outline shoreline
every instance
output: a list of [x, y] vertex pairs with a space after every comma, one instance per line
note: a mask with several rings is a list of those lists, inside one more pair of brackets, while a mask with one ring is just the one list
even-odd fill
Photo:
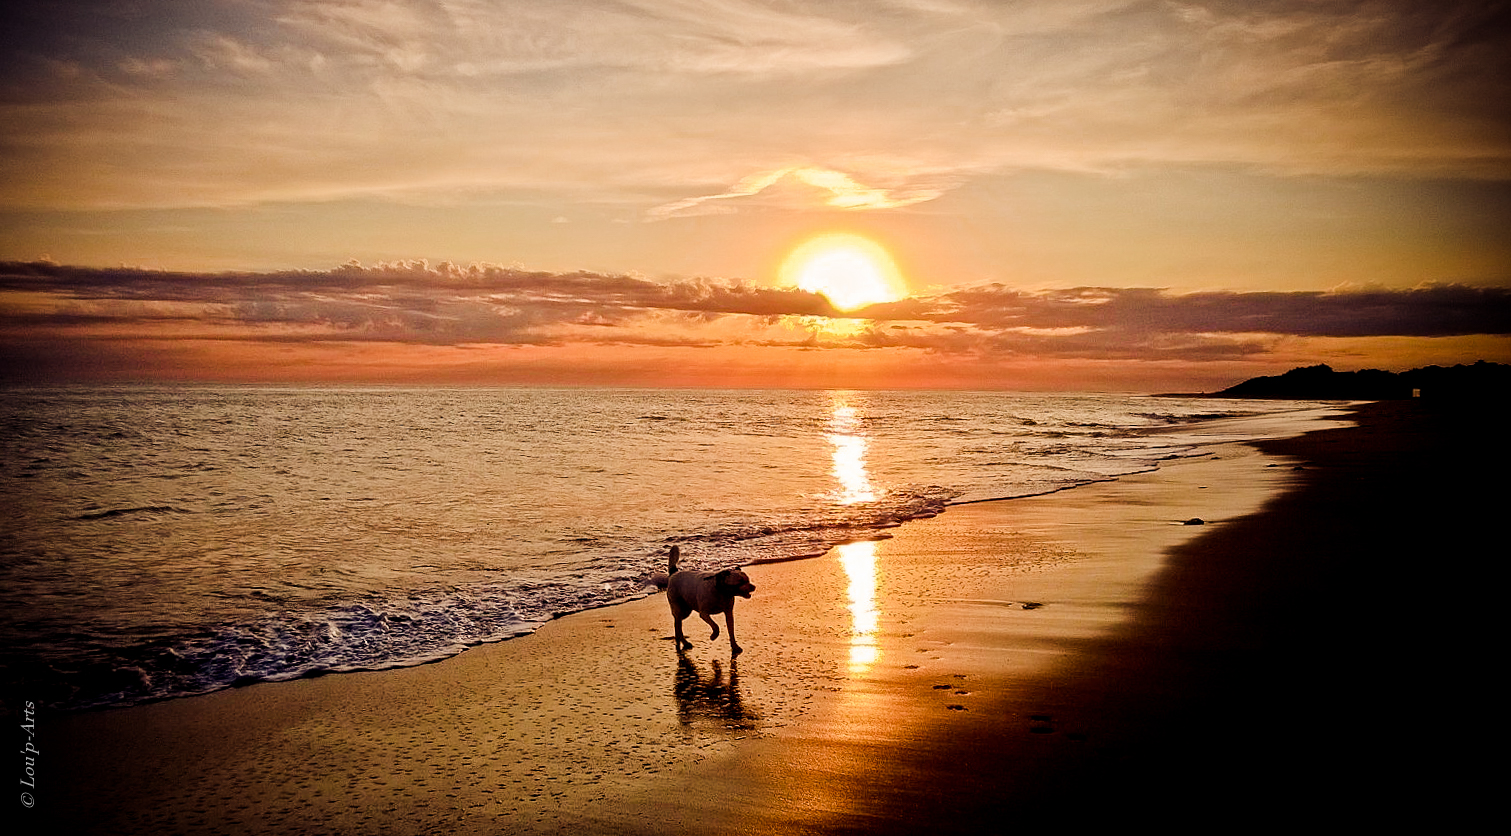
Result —
[[[1037, 490], [1033, 493], [982, 496], [950, 500], [930, 512], [878, 525], [850, 542], [889, 539], [897, 529], [947, 513], [951, 509], [982, 503], [1028, 500], [1151, 473], [1182, 460], [1201, 457], [1205, 450], [1237, 438], [1257, 438], [1280, 432], [1301, 433], [1307, 427], [1330, 423], [1342, 411], [1336, 407], [1321, 407], [1314, 405], [1254, 414], [1208, 416], [1167, 426], [1138, 430], [1139, 435], [1158, 436], [1192, 431], [1193, 426], [1211, 428], [1204, 440], [1191, 442], [1185, 451], [1147, 460], [1141, 469]], [[474, 649], [531, 635], [547, 624], [567, 616], [623, 605], [657, 593], [646, 578], [639, 590], [622, 599], [590, 603], [581, 609], [563, 608], [539, 619], [524, 623], [508, 635], [451, 643], [443, 649], [429, 651], [417, 656], [373, 662], [338, 663], [302, 671], [243, 676], [232, 682], [229, 678], [200, 689], [133, 697], [130, 701], [104, 702], [77, 702], [62, 705], [55, 710], [69, 713], [102, 711], [142, 706], [180, 699], [196, 698], [239, 688], [356, 673], [374, 673], [440, 663]], [[847, 543], [841, 542], [815, 551], [747, 561], [743, 567], [820, 559]], [[39, 703], [53, 711], [48, 687], [40, 690], [47, 696]]]
[[[1204, 750], [1213, 693], [1232, 698], [1234, 664], [1273, 669], [1293, 659], [1321, 683], [1337, 679], [1285, 629], [1278, 645], [1240, 630], [1212, 630], [1224, 613], [1171, 614], [1170, 597], [1192, 583], [1229, 602], [1245, 589], [1285, 588], [1287, 578], [1181, 579], [1214, 535], [1246, 531], [1320, 474], [1267, 465], [1327, 453], [1318, 437], [1391, 439], [1366, 425], [1289, 440], [1213, 447], [1218, 458], [1176, 460], [1153, 472], [1037, 497], [962, 504], [870, 545], [877, 628], [863, 636], [853, 574], [837, 559], [754, 566], [757, 598], [740, 604], [739, 631], [747, 652], [735, 663], [694, 631], [695, 649], [679, 659], [665, 640], [669, 620], [659, 595], [559, 618], [529, 636], [477, 647], [435, 664], [265, 684], [128, 708], [45, 718], [59, 788], [38, 798], [78, 832], [284, 832], [301, 828], [338, 832], [450, 832], [758, 833], [774, 826], [811, 832], [976, 831], [985, 823], [1080, 797], [1135, 799], [1127, 769], [1149, 775]], [[1210, 677], [1183, 657], [1186, 651], [1238, 658]], [[1139, 567], [1096, 551], [1142, 548]], [[1239, 733], [1249, 748], [1278, 724], [1267, 722]], [[1207, 511], [1218, 500], [1246, 506], [1234, 514]], [[1364, 451], [1357, 466], [1379, 467], [1381, 450]], [[1347, 690], [1338, 683], [1317, 692], [1335, 704]], [[1244, 490], [1215, 490], [1214, 474]], [[1206, 527], [1178, 525], [1193, 515], [1209, 519]], [[1192, 628], [1209, 640], [1190, 646]]]
[[[752, 751], [693, 768], [626, 801], [621, 812], [591, 814], [583, 828], [592, 833], [675, 833], [675, 826], [647, 826], [644, 821], [697, 821], [695, 832], [753, 834], [790, 831], [828, 833], [998, 832], [1000, 822], [1030, 819], [1040, 800], [964, 814], [970, 803], [1003, 796], [1001, 781], [1014, 772], [992, 753], [1009, 753], [1019, 766], [1059, 758], [1104, 742], [1055, 700], [1030, 704], [1028, 694], [1040, 683], [1057, 692], [1064, 671], [1079, 666], [1088, 646], [1128, 622], [1168, 549], [1251, 513], [1293, 481], [1292, 468], [1241, 443], [1210, 446], [1203, 457], [1176, 460], [1152, 471], [1049, 494], [957, 506], [929, 526], [878, 546], [877, 552], [911, 587], [883, 597], [899, 608], [896, 631], [877, 642], [896, 664], [847, 684], [842, 697], [805, 727], [753, 745]], [[1205, 526], [1185, 526], [1195, 508], [1207, 518]], [[1225, 479], [1239, 484], [1222, 493], [1208, 490]], [[700, 788], [693, 797], [676, 790], [683, 783]], [[761, 803], [762, 797], [783, 800], [775, 810]]]

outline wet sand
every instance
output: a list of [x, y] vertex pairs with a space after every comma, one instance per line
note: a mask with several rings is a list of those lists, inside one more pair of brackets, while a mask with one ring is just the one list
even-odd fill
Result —
[[1425, 766], [1461, 740], [1442, 714], [1463, 705], [1453, 694], [1478, 673], [1448, 671], [1441, 567], [1486, 533], [1493, 496], [1462, 482], [1460, 440], [1479, 430], [1417, 402], [1364, 407], [1360, 426], [1258, 445], [1222, 445], [1154, 472], [1041, 497], [969, 505], [810, 561], [751, 567], [756, 597], [738, 604], [739, 660], [692, 621], [693, 651], [675, 653], [663, 596], [565, 617], [528, 637], [474, 649], [436, 665], [262, 685], [128, 709], [38, 718], [47, 779], [21, 822], [80, 833], [995, 833], [1019, 822], [1233, 823], [1262, 819], [1355, 822], [1426, 795]]

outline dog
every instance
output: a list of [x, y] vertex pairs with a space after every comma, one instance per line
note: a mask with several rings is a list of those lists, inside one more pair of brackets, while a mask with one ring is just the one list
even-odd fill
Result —
[[711, 616], [724, 613], [732, 657], [739, 655], [742, 651], [735, 638], [734, 606], [736, 596], [749, 599], [755, 588], [744, 571], [734, 568], [717, 571], [678, 570], [679, 547], [674, 545], [670, 547], [668, 563], [667, 599], [673, 616], [676, 646], [679, 652], [694, 646], [684, 637], [682, 621], [695, 611], [712, 629], [710, 641], [718, 638], [721, 630]]

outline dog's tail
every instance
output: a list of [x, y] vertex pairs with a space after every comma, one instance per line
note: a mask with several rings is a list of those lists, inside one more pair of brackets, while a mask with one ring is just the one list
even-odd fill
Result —
[[670, 576], [678, 571], [678, 563], [680, 551], [678, 546], [672, 545], [670, 549], [667, 572], [657, 571], [648, 577], [642, 587], [653, 586], [660, 590], [664, 591], [669, 585]]

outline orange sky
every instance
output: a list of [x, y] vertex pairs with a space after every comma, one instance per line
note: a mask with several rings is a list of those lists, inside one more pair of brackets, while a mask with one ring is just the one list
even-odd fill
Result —
[[[505, 384], [809, 386], [1203, 390], [1317, 361], [1347, 369], [1511, 360], [1511, 115], [1511, 38], [1504, 4], [1488, 2], [1218, 2], [898, 0], [864, 4], [657, 0], [578, 3], [344, 0], [122, 4], [62, 1], [0, 12], [0, 381], [194, 380]], [[804, 241], [832, 231], [862, 234], [887, 250], [908, 286], [906, 299], [865, 309], [845, 328], [826, 326], [827, 300], [783, 284], [780, 265]]]

